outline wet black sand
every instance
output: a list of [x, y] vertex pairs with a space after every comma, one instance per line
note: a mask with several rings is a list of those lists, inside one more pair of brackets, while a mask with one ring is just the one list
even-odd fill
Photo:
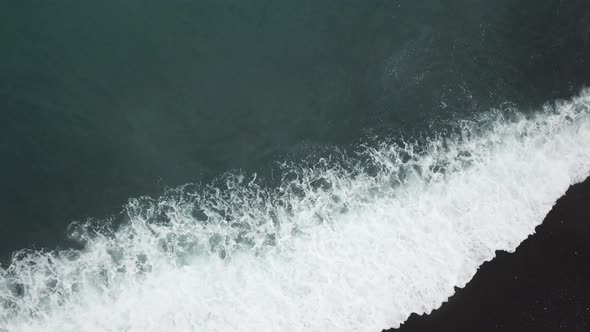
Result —
[[495, 259], [482, 265], [475, 276], [464, 289], [457, 289], [455, 294], [439, 309], [428, 315], [419, 316], [414, 314], [397, 330], [392, 329], [387, 331], [468, 331], [472, 332], [493, 331], [590, 331], [590, 178], [584, 182], [570, 187], [565, 196], [560, 199], [533, 235], [523, 242], [514, 253], [498, 252]]

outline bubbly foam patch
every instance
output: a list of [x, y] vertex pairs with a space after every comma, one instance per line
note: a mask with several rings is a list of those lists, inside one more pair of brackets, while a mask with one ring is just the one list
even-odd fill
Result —
[[570, 101], [560, 103], [528, 117], [517, 113], [494, 111], [474, 120], [457, 122], [452, 135], [399, 144], [389, 142], [359, 148], [356, 154], [338, 153], [315, 162], [285, 163], [278, 186], [262, 185], [256, 177], [229, 173], [214, 184], [205, 186], [187, 185], [170, 191], [160, 198], [131, 199], [126, 208], [128, 223], [114, 228], [104, 224], [79, 224], [71, 226], [71, 236], [84, 243], [85, 250], [17, 252], [9, 268], [0, 269], [0, 331], [375, 331], [398, 326], [412, 313], [428, 313], [442, 304], [453, 292], [455, 286], [462, 287], [471, 279], [480, 264], [493, 258], [495, 250], [514, 250], [535, 228], [570, 185], [587, 177], [590, 170], [590, 92]]

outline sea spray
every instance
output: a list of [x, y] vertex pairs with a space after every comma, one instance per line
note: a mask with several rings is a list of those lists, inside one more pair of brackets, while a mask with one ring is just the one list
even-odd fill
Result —
[[471, 279], [480, 264], [493, 258], [495, 250], [514, 250], [538, 225], [557, 199], [571, 185], [590, 175], [590, 92], [583, 92], [580, 96], [526, 116], [519, 113], [492, 111], [468, 120], [456, 120], [449, 133], [415, 141], [391, 140], [362, 145], [353, 153], [338, 152], [315, 161], [283, 163], [279, 184], [267, 187], [253, 175], [230, 172], [208, 186], [188, 184], [171, 190], [159, 198], [142, 197], [130, 200], [125, 209], [127, 222], [118, 226], [93, 222], [71, 225], [70, 236], [84, 244], [83, 250], [47, 251], [22, 251], [15, 254], [9, 267], [0, 271], [0, 330], [17, 331], [227, 331], [299, 331], [304, 330], [373, 331], [399, 326], [412, 312], [427, 313], [441, 305], [453, 292], [455, 286], [462, 287]]

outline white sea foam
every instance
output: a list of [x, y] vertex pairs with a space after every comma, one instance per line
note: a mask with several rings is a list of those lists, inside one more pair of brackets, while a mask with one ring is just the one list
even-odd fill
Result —
[[527, 117], [515, 113], [495, 111], [475, 120], [458, 122], [455, 135], [409, 144], [383, 143], [377, 146], [360, 148], [357, 156], [343, 154], [314, 162], [284, 165], [283, 178], [276, 187], [260, 185], [254, 176], [225, 175], [223, 186], [182, 186], [157, 199], [131, 199], [126, 209], [128, 223], [116, 229], [86, 225], [72, 226], [72, 236], [86, 243], [83, 251], [42, 252], [26, 251], [16, 254], [11, 266], [0, 272], [0, 331], [376, 331], [401, 324], [412, 312], [427, 313], [441, 305], [453, 292], [455, 286], [464, 287], [482, 263], [493, 258], [495, 250], [514, 250], [538, 225], [555, 202], [570, 185], [587, 177], [590, 170], [590, 92]]

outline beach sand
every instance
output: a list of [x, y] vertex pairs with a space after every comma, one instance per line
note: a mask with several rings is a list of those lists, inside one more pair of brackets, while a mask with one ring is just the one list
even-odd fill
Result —
[[472, 332], [495, 331], [590, 331], [590, 178], [582, 183], [570, 187], [565, 196], [559, 199], [542, 224], [536, 228], [536, 232], [523, 242], [514, 253], [498, 252], [496, 258], [482, 265], [473, 279], [462, 289], [456, 289], [456, 293], [442, 307], [428, 315], [419, 316], [414, 314], [397, 330], [392, 329], [386, 331], [468, 331]]

